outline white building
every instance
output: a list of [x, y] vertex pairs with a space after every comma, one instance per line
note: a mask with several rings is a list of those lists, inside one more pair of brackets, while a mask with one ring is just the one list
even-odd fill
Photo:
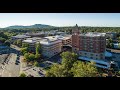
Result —
[[56, 35], [56, 39], [57, 38], [60, 40], [62, 40], [62, 45], [65, 46], [71, 46], [72, 44], [72, 37], [71, 39], [72, 35], [66, 35], [64, 36], [60, 35]]
[[38, 38], [29, 38], [25, 40], [23, 40], [23, 43], [28, 43], [29, 45], [30, 50], [35, 51], [35, 47], [36, 43], [40, 43], [42, 48], [42, 55], [46, 57], [51, 57], [61, 52], [62, 42], [62, 40], [60, 40], [54, 36], [48, 36], [50, 37]]
[[45, 37], [44, 39], [40, 40], [40, 43], [42, 47], [42, 52], [43, 56], [50, 57], [51, 57], [61, 52], [62, 42], [62, 40], [60, 40], [53, 36], [48, 36], [50, 37]]
[[12, 40], [14, 41], [15, 40], [19, 40], [17, 39], [23, 40], [27, 38], [30, 38], [32, 36], [22, 35], [15, 35], [17, 36], [12, 36]]

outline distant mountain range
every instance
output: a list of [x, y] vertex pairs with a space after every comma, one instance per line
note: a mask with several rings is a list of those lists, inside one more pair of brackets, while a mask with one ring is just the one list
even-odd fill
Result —
[[5, 28], [12, 28], [10, 29], [14, 28], [12, 29], [25, 28], [45, 28], [56, 27], [54, 26], [42, 24], [37, 24], [33, 25], [27, 26], [18, 25], [10, 26]]

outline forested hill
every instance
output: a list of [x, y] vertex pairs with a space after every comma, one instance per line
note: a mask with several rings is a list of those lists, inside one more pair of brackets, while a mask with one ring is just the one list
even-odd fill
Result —
[[[74, 31], [74, 27], [73, 26], [67, 27], [56, 27], [48, 25], [43, 25], [41, 26], [40, 24], [36, 24], [31, 26], [29, 27], [31, 28], [20, 28], [18, 27], [23, 27], [21, 26], [17, 26], [17, 28], [11, 28], [16, 26], [12, 26], [8, 28], [0, 28], [1, 31], [6, 31], [11, 32], [9, 31], [18, 32], [25, 32], [23, 33], [30, 32], [43, 31], [47, 31], [56, 30], [66, 32], [71, 34], [72, 32], [73, 29]], [[104, 33], [109, 32], [118, 32], [116, 33], [120, 34], [120, 27], [95, 27], [85, 26], [81, 26], [80, 28], [79, 26], [79, 31], [80, 29], [82, 33], [85, 32], [83, 33], [90, 32], [106, 32]], [[28, 27], [30, 26], [22, 26], [24, 27]], [[41, 27], [43, 28], [40, 28]]]
[[18, 25], [10, 26], [5, 28], [14, 29], [19, 29], [22, 28], [20, 29], [27, 28], [49, 28], [54, 27], [54, 26], [42, 24], [37, 24], [33, 25], [27, 26]]

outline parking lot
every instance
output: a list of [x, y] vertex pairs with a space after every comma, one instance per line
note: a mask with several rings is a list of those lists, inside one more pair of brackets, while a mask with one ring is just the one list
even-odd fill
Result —
[[28, 77], [30, 75], [34, 77], [45, 77], [45, 72], [42, 68], [38, 67], [27, 67], [23, 69], [23, 71]]

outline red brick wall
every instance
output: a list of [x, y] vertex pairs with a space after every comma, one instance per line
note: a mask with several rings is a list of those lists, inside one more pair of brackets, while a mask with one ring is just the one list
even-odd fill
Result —
[[80, 39], [79, 35], [72, 35], [72, 47], [74, 47], [79, 48], [80, 46]]

